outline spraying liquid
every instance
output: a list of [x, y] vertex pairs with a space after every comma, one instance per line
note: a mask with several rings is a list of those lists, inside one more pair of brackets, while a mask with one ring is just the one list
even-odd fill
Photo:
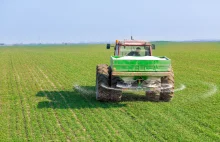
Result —
[[124, 86], [120, 84], [121, 85], [117, 85], [118, 88], [115, 88], [109, 87], [103, 84], [101, 84], [102, 87], [109, 90], [121, 91], [125, 90], [140, 91], [147, 91], [155, 89], [153, 88], [158, 88], [162, 91], [160, 92], [167, 92], [167, 89], [169, 89], [173, 88], [173, 86], [169, 84], [164, 84], [160, 86], [153, 84], [148, 84], [147, 86], [143, 87], [134, 86], [134, 87], [128, 85], [124, 85]]
[[[94, 94], [95, 92], [95, 91], [90, 89], [86, 89], [77, 84], [75, 84], [74, 87], [75, 89], [83, 94]], [[109, 90], [113, 90], [117, 91], [128, 90], [127, 87], [128, 86], [118, 86], [121, 88], [115, 88], [109, 87], [103, 84], [101, 84], [102, 87]], [[179, 88], [175, 89], [174, 88], [174, 92], [181, 91], [187, 88], [186, 87], [184, 84], [181, 84]], [[163, 84], [161, 88], [163, 89], [161, 90], [169, 89], [173, 87], [174, 86], [172, 86], [169, 84]], [[134, 88], [129, 88], [129, 90], [134, 91], [138, 91], [145, 90], [144, 88], [140, 88], [132, 87]], [[210, 94], [211, 94], [214, 94], [212, 93], [217, 91], [217, 86], [215, 89], [214, 85], [212, 90], [211, 93], [209, 92], [209, 94], [207, 95], [206, 93], [206, 96], [210, 96]], [[148, 85], [149, 89], [151, 87], [157, 87], [153, 85]]]
[[176, 92], [184, 90], [186, 87], [184, 84], [181, 84], [179, 88], [175, 89], [174, 88], [174, 92]]
[[217, 86], [215, 84], [206, 82], [203, 82], [204, 85], [206, 85], [210, 88], [207, 92], [202, 95], [202, 98], [206, 98], [210, 97], [215, 94], [218, 90]]

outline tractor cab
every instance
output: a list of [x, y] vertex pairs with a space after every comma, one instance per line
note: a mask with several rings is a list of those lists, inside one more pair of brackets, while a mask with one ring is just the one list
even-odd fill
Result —
[[[150, 44], [149, 42], [133, 40], [128, 40], [120, 41], [116, 40], [116, 43], [114, 47], [114, 55], [117, 56], [152, 56], [152, 49], [155, 49], [155, 45], [154, 44]], [[109, 44], [107, 44], [107, 49], [110, 49], [111, 45]]]

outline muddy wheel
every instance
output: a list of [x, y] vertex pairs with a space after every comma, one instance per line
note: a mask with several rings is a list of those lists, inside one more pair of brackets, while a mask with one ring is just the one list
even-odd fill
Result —
[[160, 100], [160, 88], [155, 88], [155, 90], [151, 91], [147, 91], [145, 92], [146, 98], [148, 101], [159, 102]]
[[120, 89], [116, 87], [117, 83], [119, 82], [123, 82], [120, 77], [116, 76], [112, 76], [112, 74], [110, 78], [111, 78], [110, 84], [111, 82], [111, 88], [115, 88], [115, 90], [112, 89], [111, 92], [111, 100], [114, 101], [121, 101], [122, 96], [122, 92], [123, 91], [119, 90]]
[[159, 96], [160, 92], [158, 91], [146, 91], [146, 99], [150, 101], [157, 102], [160, 100], [160, 94]]
[[96, 99], [100, 101], [109, 101], [111, 99], [110, 90], [106, 89], [106, 87], [109, 87], [109, 69], [108, 65], [104, 64], [100, 64], [102, 65], [97, 65], [96, 70]]
[[160, 100], [163, 101], [168, 102], [173, 98], [174, 94], [174, 74], [172, 69], [169, 76], [162, 77], [161, 80], [162, 89], [165, 85], [165, 88], [161, 91], [160, 96]]
[[160, 100], [161, 85], [161, 80], [159, 79], [157, 79], [153, 82], [155, 82], [156, 86], [159, 86], [152, 89], [154, 90], [147, 91], [145, 92], [146, 94], [146, 99], [150, 101], [157, 102]]

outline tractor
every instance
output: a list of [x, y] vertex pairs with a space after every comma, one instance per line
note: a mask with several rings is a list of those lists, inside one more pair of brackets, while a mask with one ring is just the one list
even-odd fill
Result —
[[107, 50], [114, 46], [114, 56], [110, 56], [110, 67], [106, 64], [101, 64], [97, 65], [96, 70], [96, 99], [100, 101], [112, 101], [116, 102], [121, 101], [122, 95], [123, 90], [141, 90], [145, 92], [146, 98], [147, 100], [156, 102], [161, 101], [169, 102], [174, 95], [174, 75], [173, 70], [171, 64], [171, 60], [165, 56], [161, 57], [152, 55], [152, 50], [156, 49], [155, 45], [145, 41], [136, 40], [130, 39], [132, 40], [121, 40], [123, 41], [116, 40], [115, 45], [107, 44]]

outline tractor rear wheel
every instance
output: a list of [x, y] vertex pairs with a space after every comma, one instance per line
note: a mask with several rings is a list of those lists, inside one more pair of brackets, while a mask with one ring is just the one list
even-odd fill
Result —
[[162, 77], [161, 79], [161, 83], [162, 87], [164, 86], [168, 86], [167, 88], [161, 89], [163, 90], [160, 94], [160, 100], [167, 102], [168, 102], [173, 98], [174, 94], [174, 74], [172, 69], [169, 76]]
[[155, 83], [157, 87], [153, 88], [153, 90], [147, 91], [146, 92], [146, 96], [147, 100], [157, 102], [160, 100], [161, 85], [161, 80], [159, 79], [157, 79], [153, 82]]
[[146, 95], [147, 100], [155, 102], [158, 102], [160, 99], [160, 95], [157, 95], [161, 93], [158, 91], [148, 91], [147, 90]]
[[122, 90], [121, 90], [115, 86], [118, 84], [116, 83], [123, 82], [120, 77], [111, 75], [111, 82], [110, 80], [111, 84], [111, 88], [116, 88], [114, 89], [116, 90], [112, 89], [111, 92], [111, 100], [113, 101], [117, 101], [115, 102], [120, 101], [121, 101], [122, 95]]
[[108, 89], [109, 85], [109, 69], [108, 65], [104, 64], [99, 64], [101, 65], [97, 65], [96, 70], [96, 99], [100, 101], [109, 101], [111, 98], [110, 90]]

